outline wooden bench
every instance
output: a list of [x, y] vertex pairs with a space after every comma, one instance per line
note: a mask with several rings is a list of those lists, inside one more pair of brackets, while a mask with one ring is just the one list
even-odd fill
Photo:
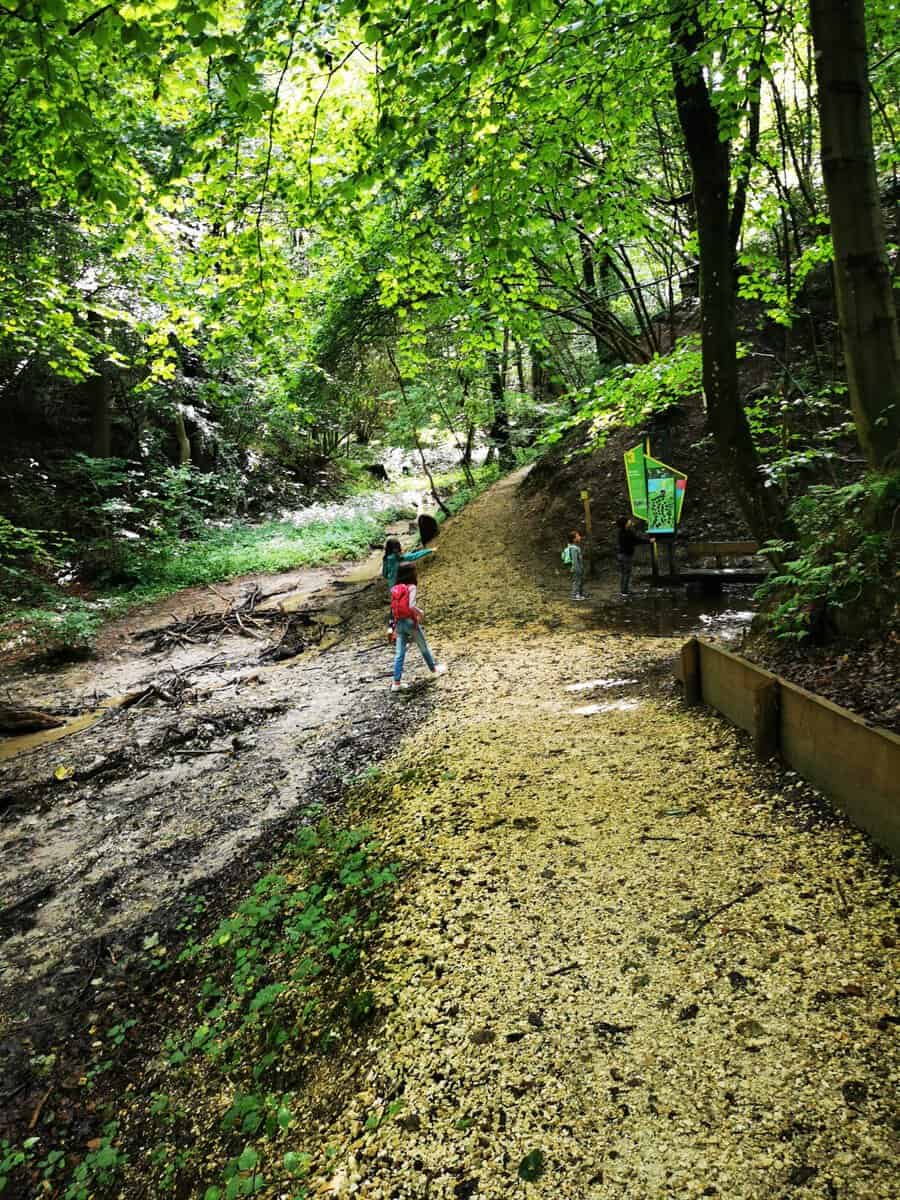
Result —
[[755, 542], [694, 542], [681, 544], [689, 563], [694, 563], [710, 558], [715, 559], [716, 569], [691, 567], [664, 574], [653, 574], [653, 586], [687, 585], [696, 584], [706, 595], [720, 592], [724, 583], [739, 583], [743, 584], [760, 583], [767, 577], [767, 568], [759, 566], [746, 568], [723, 567], [722, 559], [757, 556], [759, 552], [759, 544]]
[[722, 558], [745, 557], [757, 556], [759, 552], [759, 543], [751, 541], [741, 542], [695, 542], [685, 543], [683, 548], [689, 561], [694, 562], [707, 558], [715, 558], [716, 568], [722, 568]]

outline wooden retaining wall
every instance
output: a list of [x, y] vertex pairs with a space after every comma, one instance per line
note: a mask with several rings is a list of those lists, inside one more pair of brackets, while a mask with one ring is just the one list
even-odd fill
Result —
[[855, 824], [868, 832], [878, 843], [900, 859], [900, 736], [867, 723], [854, 713], [789, 682], [712, 643], [691, 639], [682, 649], [676, 672], [685, 685], [685, 699], [688, 704], [706, 703], [753, 736], [756, 753], [764, 760], [777, 753], [788, 765], [837, 803]]

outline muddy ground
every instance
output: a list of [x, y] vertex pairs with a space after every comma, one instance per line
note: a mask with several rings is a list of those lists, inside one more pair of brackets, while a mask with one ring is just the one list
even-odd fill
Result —
[[[384, 601], [375, 556], [366, 564], [293, 572], [185, 592], [110, 626], [94, 661], [22, 673], [4, 688], [9, 698], [64, 715], [88, 714], [89, 727], [28, 738], [0, 740], [0, 857], [0, 1029], [0, 1076], [5, 1096], [28, 1080], [27, 1062], [43, 1045], [58, 1045], [91, 1002], [98, 977], [116, 972], [148, 936], [174, 928], [199, 896], [213, 908], [276, 850], [283, 835], [312, 804], [337, 804], [345, 782], [391, 748], [386, 732], [390, 654], [382, 633]], [[267, 604], [325, 612], [331, 624], [311, 631], [319, 643], [281, 663], [260, 661], [268, 642], [230, 635], [208, 643], [177, 645], [155, 654], [135, 635], [202, 610], [223, 609], [254, 585], [268, 595]], [[138, 707], [101, 711], [99, 705], [157, 683], [173, 700], [152, 696]], [[391, 723], [398, 735], [430, 703], [426, 688]]]

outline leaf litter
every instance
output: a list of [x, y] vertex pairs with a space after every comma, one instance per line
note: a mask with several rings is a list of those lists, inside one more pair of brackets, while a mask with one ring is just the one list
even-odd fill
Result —
[[[677, 640], [600, 632], [565, 600], [566, 579], [544, 579], [513, 535], [517, 519], [514, 477], [486, 494], [444, 532], [439, 557], [423, 579], [430, 640], [451, 665], [437, 705], [369, 789], [370, 815], [387, 849], [406, 869], [402, 893], [370, 972], [374, 996], [385, 1017], [371, 1046], [358, 1093], [337, 1116], [318, 1122], [310, 1195], [357, 1195], [372, 1200], [457, 1197], [724, 1197], [745, 1200], [777, 1195], [894, 1197], [898, 1167], [897, 886], [889, 865], [811, 789], [773, 765], [756, 764], [745, 737], [711, 714], [683, 708], [663, 667], [679, 646]], [[631, 680], [635, 708], [609, 707], [587, 722], [569, 703], [587, 678], [600, 684], [615, 675]], [[403, 1116], [366, 1129], [365, 1116], [402, 1079]]]

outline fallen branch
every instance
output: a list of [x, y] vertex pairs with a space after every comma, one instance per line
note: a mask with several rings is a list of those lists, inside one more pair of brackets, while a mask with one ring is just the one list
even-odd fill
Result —
[[691, 936], [696, 936], [702, 929], [723, 912], [756, 895], [763, 890], [763, 883], [755, 882], [743, 893], [715, 909], [697, 922]]
[[1, 705], [0, 710], [0, 733], [18, 735], [41, 731], [60, 727], [65, 724], [65, 719], [51, 715], [42, 711], [15, 705]]

